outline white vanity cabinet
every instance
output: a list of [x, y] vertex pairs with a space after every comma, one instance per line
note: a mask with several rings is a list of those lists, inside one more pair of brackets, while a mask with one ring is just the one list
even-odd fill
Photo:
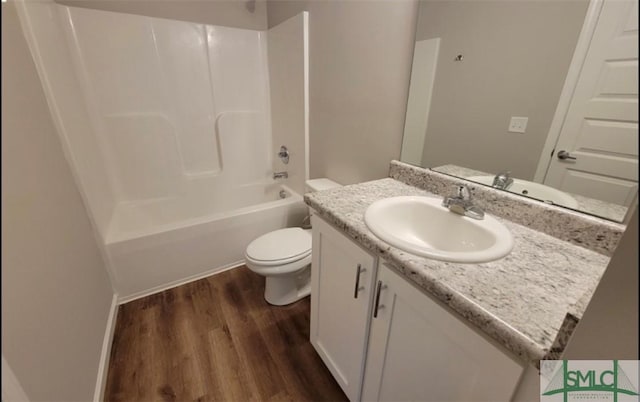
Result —
[[437, 302], [356, 243], [320, 218], [314, 215], [312, 219], [313, 235], [311, 294], [311, 342], [347, 396], [352, 401], [509, 401], [526, 366], [508, 352], [478, 332], [455, 313]]
[[360, 400], [360, 396], [368, 334], [370, 311], [372, 304], [376, 264], [376, 258], [321, 219], [312, 215], [313, 241], [312, 247], [310, 341], [351, 402]]
[[362, 399], [366, 401], [510, 401], [524, 368], [524, 364], [514, 359], [482, 336], [446, 308], [440, 305], [395, 272], [381, 261], [377, 276], [376, 288], [380, 287], [379, 296], [374, 301], [373, 312], [375, 316], [371, 322]]

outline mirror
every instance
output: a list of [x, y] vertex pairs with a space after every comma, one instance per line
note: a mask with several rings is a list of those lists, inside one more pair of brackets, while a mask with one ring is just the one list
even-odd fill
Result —
[[[402, 161], [499, 188], [535, 199], [606, 218], [623, 223], [628, 208], [636, 203], [638, 174], [637, 83], [637, 10], [605, 11], [613, 1], [605, 0], [602, 9], [586, 0], [528, 1], [420, 0], [411, 80], [401, 157]], [[624, 27], [618, 31], [635, 38], [635, 64], [618, 65], [601, 55], [614, 38], [606, 37], [590, 41], [585, 39], [606, 16]], [[604, 97], [609, 101], [632, 102], [635, 112], [614, 118], [579, 115], [579, 102], [594, 102]], [[593, 172], [592, 167], [609, 163], [602, 172]], [[595, 63], [599, 63], [596, 73], [589, 73]], [[509, 172], [496, 180], [496, 175]], [[603, 63], [612, 68], [602, 69]]]

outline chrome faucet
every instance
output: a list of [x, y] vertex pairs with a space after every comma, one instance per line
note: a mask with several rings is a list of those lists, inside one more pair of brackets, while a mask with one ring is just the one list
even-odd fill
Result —
[[503, 171], [499, 173], [494, 177], [492, 187], [505, 190], [509, 188], [513, 183], [514, 182], [513, 178], [510, 177], [510, 171]]
[[273, 174], [273, 178], [274, 180], [282, 178], [286, 179], [287, 177], [288, 179], [288, 173], [285, 171], [281, 172], [274, 172]]
[[480, 220], [484, 219], [484, 211], [472, 204], [471, 198], [471, 194], [467, 186], [463, 185], [456, 186], [456, 195], [444, 197], [442, 205], [451, 211], [471, 218]]

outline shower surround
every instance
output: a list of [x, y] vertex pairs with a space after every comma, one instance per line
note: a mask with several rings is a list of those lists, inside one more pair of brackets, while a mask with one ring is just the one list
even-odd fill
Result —
[[[123, 302], [242, 263], [244, 248], [252, 239], [268, 231], [300, 223], [307, 212], [301, 196], [308, 173], [308, 85], [307, 16], [305, 12], [265, 32], [63, 6], [48, 1], [19, 3], [19, 13], [62, 143], [91, 216], [117, 293]], [[281, 144], [290, 148], [292, 163], [286, 166], [275, 156]], [[272, 177], [274, 170], [288, 170], [290, 179], [275, 182]]]

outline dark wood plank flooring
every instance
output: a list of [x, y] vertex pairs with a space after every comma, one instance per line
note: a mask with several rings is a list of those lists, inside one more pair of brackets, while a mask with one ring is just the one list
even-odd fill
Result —
[[263, 300], [264, 279], [243, 266], [122, 305], [119, 309], [114, 338], [105, 395], [106, 401], [347, 401], [346, 397], [309, 342], [309, 297], [285, 307], [272, 307]]

